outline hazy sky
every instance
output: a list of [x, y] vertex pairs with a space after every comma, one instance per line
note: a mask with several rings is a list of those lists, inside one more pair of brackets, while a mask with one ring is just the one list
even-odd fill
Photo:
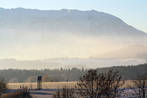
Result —
[[19, 7], [35, 9], [47, 10], [56, 9], [73, 9], [86, 10], [90, 10], [94, 9], [94, 10], [106, 12], [114, 15], [122, 19], [127, 23], [134, 26], [135, 27], [143, 31], [147, 32], [147, 0], [0, 0], [0, 7], [7, 8], [15, 8]]

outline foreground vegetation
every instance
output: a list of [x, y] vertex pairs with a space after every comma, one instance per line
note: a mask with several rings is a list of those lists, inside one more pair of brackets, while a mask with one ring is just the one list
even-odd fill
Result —
[[30, 94], [28, 89], [24, 88], [25, 89], [17, 90], [16, 92], [12, 93], [7, 93], [3, 94], [0, 98], [32, 98], [32, 96]]
[[132, 95], [131, 94], [134, 96], [127, 96], [127, 98], [146, 98], [147, 96], [147, 78], [146, 74], [142, 75], [136, 78], [138, 79], [133, 81], [134, 85], [132, 87], [131, 92], [124, 93], [125, 90], [122, 90], [121, 88], [124, 84], [125, 81], [122, 81], [122, 78], [118, 71], [109, 70], [108, 72], [99, 73], [98, 74], [96, 70], [89, 70], [86, 74], [81, 77], [79, 83], [78, 81], [75, 87], [76, 88], [64, 87], [63, 89], [59, 89], [54, 97], [55, 98], [126, 98], [124, 97], [128, 94]]

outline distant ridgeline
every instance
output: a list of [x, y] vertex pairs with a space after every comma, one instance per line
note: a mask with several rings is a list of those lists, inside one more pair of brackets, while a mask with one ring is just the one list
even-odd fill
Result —
[[[1, 79], [3, 79], [7, 82], [36, 82], [36, 79], [38, 75], [42, 75], [43, 76], [42, 79], [44, 82], [57, 81], [77, 81], [80, 77], [83, 74], [87, 72], [87, 69], [79, 69], [75, 68], [69, 69], [65, 69], [61, 68], [60, 70], [55, 69], [53, 70], [45, 69], [47, 70], [17, 70], [13, 69], [5, 70], [0, 70], [0, 75]], [[147, 64], [139, 64], [141, 65], [131, 66], [121, 66], [115, 67], [101, 68], [97, 68], [98, 73], [103, 72], [105, 72], [109, 70], [110, 69], [116, 70], [119, 71], [122, 76], [124, 80], [129, 80], [136, 79], [136, 76], [139, 75], [143, 74], [147, 74]]]
[[[40, 10], [19, 8], [13, 9], [6, 9], [0, 8], [0, 38], [1, 52], [0, 50], [1, 57], [8, 58], [13, 57], [17, 59], [35, 59], [35, 61], [31, 61], [7, 60], [0, 60], [0, 65], [3, 65], [3, 67], [11, 68], [15, 66], [18, 68], [17, 64], [18, 65], [24, 66], [25, 69], [27, 65], [43, 65], [47, 64], [48, 65], [58, 65], [61, 61], [61, 63], [74, 64], [79, 62], [83, 62], [85, 59], [68, 59], [70, 58], [97, 58], [102, 60], [94, 60], [100, 65], [105, 59], [109, 60], [104, 62], [108, 64], [110, 63], [119, 62], [114, 65], [126, 64], [124, 65], [133, 64], [139, 64], [143, 61], [147, 59], [147, 33], [137, 29], [126, 23], [119, 18], [113, 15], [103, 12], [93, 11], [95, 10], [88, 11], [70, 10], [66, 9], [60, 10]], [[68, 60], [60, 59], [53, 59], [47, 60], [50, 58], [62, 58], [66, 56]], [[92, 65], [87, 63], [92, 60], [86, 59], [87, 65], [91, 66]], [[3, 55], [8, 53], [9, 51], [9, 55]], [[16, 58], [20, 56], [22, 58]], [[37, 58], [40, 61], [36, 61]], [[46, 59], [41, 61], [40, 59]], [[42, 66], [39, 66], [40, 69]], [[7, 48], [11, 46], [11, 48]], [[46, 58], [39, 58], [44, 57]]]

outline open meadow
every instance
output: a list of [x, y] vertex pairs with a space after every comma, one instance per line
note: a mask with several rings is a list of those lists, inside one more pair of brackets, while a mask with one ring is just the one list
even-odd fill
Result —
[[[74, 82], [42, 82], [42, 89], [59, 89], [65, 87], [65, 86], [68, 87], [72, 88], [73, 87], [74, 88], [77, 83], [76, 81]], [[25, 87], [29, 88], [30, 89], [36, 89], [37, 87], [37, 82], [33, 82], [31, 83], [8, 83], [7, 86], [9, 89], [19, 89]], [[133, 86], [133, 84], [131, 80], [127, 80], [126, 82], [125, 80], [125, 83], [122, 88], [127, 88], [131, 86]]]
[[[42, 88], [45, 89], [56, 89], [66, 87], [64, 86], [70, 87], [74, 87], [75, 86], [77, 82], [42, 82]], [[9, 89], [19, 89], [25, 87], [29, 88], [30, 89], [36, 89], [37, 87], [37, 82], [33, 82], [31, 83], [8, 83], [7, 86]]]
[[[33, 97], [34, 98], [53, 98], [53, 97], [56, 93], [57, 89], [61, 89], [65, 87], [69, 87], [72, 88], [72, 87], [74, 88], [77, 83], [76, 81], [74, 82], [42, 82], [42, 90], [37, 90], [37, 83], [33, 82], [34, 83], [8, 83], [7, 85], [8, 89], [10, 89], [14, 90], [19, 89], [24, 87], [28, 87], [26, 88], [30, 89], [30, 92]], [[121, 87], [123, 88], [127, 88], [131, 86], [133, 86], [133, 84], [131, 80], [128, 80], [124, 82], [126, 83]]]

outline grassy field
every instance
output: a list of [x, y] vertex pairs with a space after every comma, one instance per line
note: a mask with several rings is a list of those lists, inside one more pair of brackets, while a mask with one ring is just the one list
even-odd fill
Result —
[[[77, 82], [43, 82], [42, 84], [42, 88], [44, 89], [40, 90], [35, 90], [37, 87], [37, 83], [9, 83], [7, 84], [8, 88], [9, 89], [20, 89], [20, 87], [26, 87], [28, 88], [33, 90], [30, 90], [30, 92], [33, 97], [34, 98], [53, 98], [53, 97], [56, 92], [54, 89], [58, 89], [62, 88], [66, 86], [67, 87], [75, 87], [75, 86]], [[131, 86], [133, 86], [133, 82], [129, 80], [124, 82], [126, 83], [121, 87], [123, 88], [127, 88]]]
[[[58, 89], [62, 88], [66, 86], [70, 87], [74, 87], [75, 86], [77, 82], [42, 82], [42, 88], [45, 89], [49, 89], [47, 90], [30, 90], [31, 94], [33, 97], [34, 98], [53, 98], [53, 95], [57, 92], [53, 90], [53, 91], [50, 89]], [[37, 87], [37, 83], [8, 83], [7, 85], [8, 89], [19, 89], [25, 87], [29, 88], [30, 89], [36, 89]]]
[[[75, 86], [77, 82], [42, 82], [42, 88], [45, 89], [55, 89], [62, 88], [66, 86], [69, 87], [74, 87]], [[9, 89], [18, 89], [24, 87], [26, 87], [32, 89], [36, 89], [37, 87], [37, 83], [33, 82], [34, 83], [8, 83], [7, 86]], [[126, 88], [133, 85], [133, 84], [131, 80], [128, 80], [124, 82], [126, 83], [122, 86]]]
[[[54, 89], [63, 88], [64, 86], [73, 87], [75, 86], [77, 82], [42, 82], [42, 88], [45, 89]], [[18, 88], [26, 87], [32, 89], [36, 89], [37, 87], [37, 83], [8, 83], [7, 86], [9, 89], [20, 89]]]

